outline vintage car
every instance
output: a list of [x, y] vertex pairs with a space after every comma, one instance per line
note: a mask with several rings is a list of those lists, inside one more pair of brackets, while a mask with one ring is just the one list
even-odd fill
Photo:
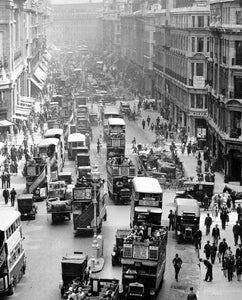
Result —
[[21, 219], [28, 218], [35, 219], [37, 211], [37, 206], [34, 202], [34, 198], [33, 194], [20, 194], [17, 199], [18, 209], [21, 214]]
[[194, 234], [197, 228], [199, 228], [200, 216], [200, 207], [199, 203], [196, 199], [180, 198], [175, 198], [175, 212], [174, 225], [177, 238], [178, 242], [179, 243], [183, 241], [193, 241], [194, 237]]

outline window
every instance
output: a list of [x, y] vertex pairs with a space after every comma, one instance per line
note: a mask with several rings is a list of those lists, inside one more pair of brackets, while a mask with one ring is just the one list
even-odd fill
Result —
[[192, 16], [192, 27], [195, 27], [195, 16]]
[[195, 95], [193, 94], [191, 94], [191, 105], [190, 103], [191, 107], [191, 108], [195, 108]]
[[207, 52], [210, 52], [209, 43], [210, 43], [210, 39], [211, 38], [207, 37]]
[[195, 52], [195, 37], [192, 37], [192, 52]]
[[203, 52], [204, 50], [204, 38], [202, 37], [198, 37], [197, 40], [197, 52]]
[[211, 26], [210, 25], [210, 16], [207, 16], [207, 27]]
[[204, 75], [203, 68], [203, 63], [197, 63], [196, 66], [197, 67], [196, 71], [196, 75], [199, 76], [203, 76]]
[[197, 94], [196, 97], [196, 108], [201, 109], [203, 109], [203, 95]]
[[198, 27], [204, 27], [204, 16], [198, 16]]

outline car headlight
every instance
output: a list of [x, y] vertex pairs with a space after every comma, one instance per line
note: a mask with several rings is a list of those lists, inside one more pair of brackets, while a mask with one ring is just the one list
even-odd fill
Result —
[[117, 255], [116, 254], [114, 251], [110, 254], [113, 256]]

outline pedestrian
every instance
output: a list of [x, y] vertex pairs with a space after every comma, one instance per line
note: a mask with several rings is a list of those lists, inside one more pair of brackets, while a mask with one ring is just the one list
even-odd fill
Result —
[[242, 211], [241, 205], [239, 203], [236, 209], [238, 217], [238, 222], [239, 220], [239, 216], [241, 215]]
[[2, 182], [2, 189], [5, 189], [6, 187], [6, 177], [5, 172], [2, 172], [1, 178]]
[[91, 267], [89, 266], [87, 266], [85, 270], [84, 277], [84, 282], [87, 286], [88, 284], [90, 279], [91, 273]]
[[158, 127], [160, 123], [160, 117], [158, 116], [156, 120], [156, 123]]
[[213, 243], [210, 248], [210, 253], [211, 263], [214, 264], [215, 262], [217, 250], [217, 245], [214, 243]]
[[239, 224], [237, 220], [236, 223], [233, 227], [233, 232], [234, 240], [234, 244], [236, 247], [238, 243], [239, 231]]
[[175, 278], [177, 282], [178, 280], [178, 275], [182, 265], [182, 260], [178, 255], [177, 253], [175, 256], [175, 257], [172, 262], [175, 270]]
[[204, 252], [207, 260], [209, 260], [210, 256], [211, 251], [210, 253], [211, 244], [210, 246], [210, 241], [207, 241], [207, 245], [206, 243], [204, 247]]
[[218, 242], [221, 237], [220, 236], [220, 228], [219, 230], [217, 223], [214, 228], [212, 230], [213, 244], [214, 242], [217, 247], [218, 243]]
[[168, 230], [172, 230], [173, 232], [174, 228], [174, 218], [175, 216], [172, 210], [170, 210], [170, 212], [168, 216], [169, 221], [169, 225]]
[[152, 121], [151, 126], [151, 130], [153, 133], [154, 127], [154, 123]]
[[11, 206], [14, 206], [16, 196], [16, 192], [14, 188], [12, 188], [12, 191], [11, 189], [10, 194]]
[[187, 296], [187, 300], [197, 300], [196, 292], [195, 294], [193, 288], [194, 287], [190, 287], [190, 291], [188, 295]]
[[241, 281], [242, 267], [242, 257], [238, 257], [238, 259], [236, 259], [236, 263], [235, 265], [236, 269], [237, 279], [239, 281]]
[[204, 207], [204, 211], [207, 211], [209, 206], [209, 198], [206, 192], [204, 195], [203, 203]]
[[202, 236], [202, 232], [198, 227], [194, 234], [195, 246], [196, 249], [201, 249], [201, 242]]
[[242, 259], [242, 247], [241, 243], [237, 249], [236, 250], [235, 255], [236, 261], [240, 256]]
[[205, 219], [204, 224], [206, 228], [206, 235], [209, 235], [210, 233], [210, 228], [212, 224], [212, 219], [209, 214], [210, 213], [207, 213], [207, 217]]
[[100, 144], [101, 144], [99, 139], [98, 137], [97, 144], [97, 152], [99, 155], [100, 151]]
[[142, 127], [144, 131], [145, 128], [145, 120], [143, 118], [142, 123]]
[[187, 146], [187, 151], [188, 157], [190, 155], [192, 147], [191, 142], [190, 140]]
[[151, 119], [149, 115], [148, 114], [147, 121], [148, 126], [150, 126], [150, 123]]
[[220, 217], [222, 225], [222, 229], [225, 230], [226, 228], [226, 224], [228, 216], [227, 211], [224, 209], [223, 208], [220, 214]]
[[228, 245], [225, 238], [222, 238], [224, 239], [220, 242], [219, 247], [219, 262], [221, 262], [221, 258], [223, 262], [224, 258], [225, 252], [228, 248]]
[[227, 258], [226, 262], [227, 266], [227, 269], [228, 281], [232, 281], [233, 275], [235, 264], [235, 262], [234, 255], [229, 255]]
[[11, 176], [9, 172], [7, 174], [6, 172], [6, 176], [7, 188], [10, 188], [10, 182]]
[[207, 260], [200, 259], [200, 262], [203, 262], [205, 266], [207, 269], [207, 270], [204, 281], [209, 281], [210, 283], [213, 279], [213, 267], [211, 263]]
[[3, 191], [3, 197], [5, 201], [5, 205], [7, 205], [9, 200], [9, 190], [5, 188]]
[[239, 223], [239, 228], [238, 226], [240, 240], [240, 244], [242, 244], [242, 224]]

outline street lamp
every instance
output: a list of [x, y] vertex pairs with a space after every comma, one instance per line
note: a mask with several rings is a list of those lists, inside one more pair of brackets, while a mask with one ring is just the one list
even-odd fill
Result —
[[104, 263], [104, 259], [103, 257], [99, 257], [99, 252], [98, 254], [99, 248], [103, 246], [99, 244], [97, 238], [97, 183], [99, 183], [100, 175], [100, 173], [98, 169], [98, 165], [95, 164], [92, 169], [91, 174], [93, 183], [94, 191], [93, 201], [94, 211], [94, 219], [93, 226], [94, 236], [92, 246], [93, 251], [93, 255], [91, 259], [89, 260], [88, 264], [91, 268], [92, 273], [96, 273], [101, 271], [103, 269]]

